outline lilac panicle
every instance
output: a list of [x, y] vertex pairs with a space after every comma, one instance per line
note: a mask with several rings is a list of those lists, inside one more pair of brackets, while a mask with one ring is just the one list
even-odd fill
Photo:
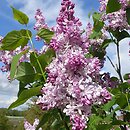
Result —
[[[36, 12], [35, 16], [36, 22], [34, 26], [34, 30], [38, 31], [43, 28], [48, 28], [47, 24], [45, 23], [45, 19], [43, 15], [41, 10], [39, 9], [37, 9]], [[38, 36], [37, 36], [34, 38], [38, 41], [39, 41], [42, 39]]]
[[57, 19], [57, 25], [53, 29], [55, 34], [50, 43], [50, 47], [54, 49], [56, 53], [56, 56], [46, 69], [48, 75], [47, 80], [42, 89], [42, 96], [38, 97], [37, 104], [39, 104], [43, 110], [47, 110], [55, 108], [60, 108], [68, 117], [69, 115], [71, 121], [73, 130], [82, 130], [85, 128], [88, 118], [91, 114], [91, 109], [92, 105], [97, 104], [103, 104], [108, 102], [111, 98], [110, 93], [106, 90], [107, 83], [103, 87], [99, 77], [102, 66], [102, 64], [97, 57], [90, 58], [86, 58], [85, 55], [89, 53], [89, 46], [102, 42], [102, 40], [97, 41], [93, 41], [89, 40], [89, 36], [92, 30], [90, 24], [88, 24], [87, 29], [90, 31], [84, 36], [80, 34], [84, 31], [80, 29], [82, 24], [79, 19], [74, 16], [74, 9], [75, 5], [69, 0], [63, 0], [61, 4], [62, 6], [59, 15]]
[[121, 30], [126, 29], [126, 30], [130, 29], [130, 25], [128, 25], [126, 15], [126, 10], [127, 6], [130, 6], [130, 0], [118, 0], [121, 5], [121, 9], [115, 12], [109, 13], [107, 14], [105, 13], [107, 4], [108, 2], [108, 0], [99, 0], [100, 4], [100, 9], [98, 9], [102, 12], [104, 12], [103, 17], [102, 16], [103, 21], [106, 21], [106, 27], [110, 28], [114, 30], [118, 29]]
[[36, 22], [34, 26], [34, 30], [37, 30], [38, 31], [43, 28], [48, 28], [47, 24], [45, 23], [45, 19], [40, 9], [37, 9], [35, 16]]

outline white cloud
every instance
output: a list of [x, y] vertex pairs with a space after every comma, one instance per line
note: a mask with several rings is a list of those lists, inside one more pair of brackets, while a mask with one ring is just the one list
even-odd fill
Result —
[[5, 107], [3, 108], [8, 107], [9, 107], [10, 104], [14, 102], [17, 98], [16, 96], [6, 95], [0, 95], [0, 107]]
[[[7, 80], [7, 75], [4, 73], [0, 72], [0, 108], [2, 107], [7, 108], [15, 101], [17, 100], [18, 86], [18, 81], [9, 82], [8, 78]], [[27, 107], [26, 103], [16, 108], [17, 109], [21, 110], [22, 109], [26, 109]]]
[[7, 78], [7, 75], [3, 73], [0, 72], [0, 107], [7, 107], [13, 102], [16, 100], [17, 96], [16, 97], [18, 90], [18, 82], [16, 81], [14, 81], [10, 83]]
[[18, 91], [18, 82], [17, 81], [9, 82], [7, 78], [7, 75], [1, 72], [0, 73], [0, 96], [1, 94], [6, 95], [16, 95], [16, 94]]

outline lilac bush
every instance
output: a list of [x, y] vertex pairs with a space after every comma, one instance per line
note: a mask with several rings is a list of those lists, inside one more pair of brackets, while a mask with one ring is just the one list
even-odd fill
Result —
[[[37, 32], [35, 39], [40, 42], [45, 42], [41, 50], [37, 50], [34, 46], [32, 39], [32, 33], [27, 28], [19, 31], [13, 31], [7, 34], [4, 38], [0, 37], [1, 48], [0, 53], [1, 57], [0, 60], [3, 64], [1, 71], [10, 73], [10, 80], [16, 79], [20, 82], [19, 87], [18, 99], [10, 105], [10, 109], [18, 106], [22, 104], [32, 97], [37, 96], [36, 104], [43, 110], [43, 117], [34, 121], [33, 126], [27, 121], [25, 121], [24, 126], [26, 130], [41, 130], [43, 125], [51, 122], [50, 129], [62, 129], [70, 130], [68, 129], [77, 130], [97, 130], [102, 129], [107, 130], [118, 129], [125, 130], [129, 129], [130, 102], [130, 96], [129, 92], [130, 88], [129, 81], [129, 73], [123, 76], [121, 73], [119, 42], [123, 39], [130, 36], [127, 30], [130, 30], [130, 19], [129, 15], [130, 11], [130, 1], [128, 0], [103, 0], [99, 0], [100, 6], [99, 12], [94, 12], [92, 16], [95, 25], [88, 23], [85, 30], [82, 29], [82, 23], [79, 18], [75, 17], [75, 10], [74, 12], [75, 4], [70, 0], [62, 0], [59, 14], [56, 20], [56, 25], [50, 28], [47, 24], [41, 10], [37, 9], [35, 17], [36, 21], [34, 28]], [[106, 53], [106, 49], [110, 43], [114, 43], [117, 47], [117, 55], [118, 63], [116, 66]], [[29, 19], [25, 14], [12, 7], [14, 17], [17, 21], [27, 27]], [[109, 72], [102, 72], [106, 58], [108, 59], [118, 75], [118, 77], [112, 77]], [[121, 113], [122, 119], [118, 119], [117, 111]], [[12, 38], [16, 39], [15, 44]], [[22, 36], [21, 40], [18, 35]]]

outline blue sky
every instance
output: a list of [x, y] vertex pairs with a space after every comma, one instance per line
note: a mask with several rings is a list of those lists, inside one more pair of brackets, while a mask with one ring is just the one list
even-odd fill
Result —
[[6, 0], [2, 0], [0, 6], [0, 35], [6, 35], [7, 32], [15, 29], [19, 29], [19, 27], [20, 27], [18, 23], [13, 20], [11, 9], [8, 2]]
[[[28, 0], [21, 0], [23, 1], [17, 0], [1, 0], [0, 7], [0, 35], [6, 35], [6, 33], [10, 31], [15, 29], [16, 30], [22, 28], [22, 27], [19, 23], [14, 20], [13, 19], [12, 11], [10, 7], [10, 5], [13, 5], [14, 7], [23, 11], [28, 15], [30, 16], [30, 28], [32, 28], [35, 21], [33, 18], [34, 14], [35, 14], [35, 10], [38, 8], [42, 9], [44, 12], [45, 16], [47, 16], [47, 22], [51, 25], [53, 25], [57, 16], [61, 0], [48, 0], [47, 2], [44, 0], [29, 0], [29, 2], [26, 1]], [[78, 8], [76, 13], [79, 14], [84, 15], [84, 18], [86, 18], [89, 11], [94, 10], [98, 10], [99, 3], [98, 0], [74, 0], [76, 3]], [[34, 4], [32, 3], [36, 4], [34, 6], [33, 4], [31, 8], [31, 3]], [[43, 8], [41, 4], [41, 2], [43, 4]], [[48, 11], [48, 7], [49, 7], [49, 13]], [[51, 15], [51, 16], [49, 19], [48, 17]], [[52, 10], [51, 8], [52, 6], [53, 8]], [[38, 6], [39, 4], [40, 6], [40, 7]], [[81, 12], [82, 10], [83, 12], [83, 13]], [[30, 13], [31, 11], [31, 15]]]
[[[51, 26], [55, 25], [55, 20], [58, 15], [60, 4], [61, 0], [1, 0], [0, 5], [0, 34], [1, 36], [5, 36], [9, 31], [16, 30], [23, 28], [23, 25], [21, 25], [16, 21], [13, 18], [12, 11], [10, 7], [10, 5], [26, 13], [29, 17], [30, 18], [29, 29], [33, 30], [33, 26], [35, 22], [34, 16], [36, 9], [40, 8], [43, 12], [44, 15], [46, 19], [46, 22]], [[13, 101], [17, 99], [16, 94], [17, 96], [18, 87], [18, 83], [15, 81], [11, 83], [10, 84], [6, 78], [6, 74], [0, 73], [0, 107], [8, 107]], [[99, 4], [98, 0], [72, 0], [76, 5], [75, 11], [75, 15], [79, 17], [81, 20], [83, 24], [83, 26], [84, 28], [88, 21], [92, 22], [91, 21], [88, 17], [88, 13], [94, 10], [97, 11], [99, 6]], [[124, 63], [130, 59], [128, 56], [128, 50], [129, 48], [127, 44], [124, 47], [124, 43], [126, 43], [130, 40], [129, 39], [125, 39], [121, 44], [121, 53], [122, 63]], [[111, 57], [114, 62], [116, 62], [115, 48], [113, 44], [108, 48], [108, 55], [109, 53]], [[109, 70], [114, 76], [115, 74], [113, 70], [113, 69], [108, 61], [106, 61], [104, 69], [104, 71], [107, 70]], [[123, 67], [123, 73], [130, 71], [130, 63], [128, 63], [128, 65]], [[44, 43], [36, 43], [38, 48], [40, 46]]]

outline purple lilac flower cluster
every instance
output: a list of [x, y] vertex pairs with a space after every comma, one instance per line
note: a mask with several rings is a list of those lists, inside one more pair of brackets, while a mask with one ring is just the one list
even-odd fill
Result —
[[[43, 28], [48, 28], [47, 24], [45, 23], [45, 19], [40, 9], [37, 9], [35, 16], [36, 22], [34, 26], [34, 30], [38, 31]], [[39, 41], [42, 39], [38, 36], [36, 36], [36, 40]]]
[[58, 52], [66, 49], [69, 47], [74, 45], [76, 44], [78, 45], [79, 43], [81, 47], [83, 47], [81, 39], [81, 34], [82, 32], [79, 27], [82, 25], [82, 24], [78, 18], [74, 17], [74, 10], [73, 10], [75, 6], [71, 1], [64, 1], [61, 3], [62, 7], [60, 11], [60, 13], [57, 19], [57, 26], [53, 28], [54, 33], [55, 31], [55, 36], [51, 41], [50, 46], [55, 50]]
[[[43, 28], [47, 28], [46, 29], [48, 28], [47, 22], [46, 24], [45, 19], [43, 15], [41, 10], [39, 9], [37, 9], [36, 12], [35, 16], [36, 22], [34, 26], [34, 30], [38, 31]], [[47, 50], [48, 46], [47, 44], [45, 45], [38, 51], [37, 50], [38, 54], [46, 53], [44, 52]], [[41, 38], [40, 37], [36, 35], [36, 38], [35, 36], [36, 41], [41, 41]], [[45, 42], [45, 41], [44, 40], [44, 42]]]
[[85, 55], [89, 53], [88, 47], [92, 45], [88, 37], [89, 33], [84, 36], [81, 35], [83, 31], [80, 28], [82, 24], [79, 19], [74, 16], [74, 9], [75, 5], [69, 0], [63, 0], [61, 4], [62, 6], [59, 16], [57, 19], [57, 25], [53, 29], [55, 35], [52, 39], [50, 43], [50, 47], [54, 49], [56, 53], [56, 56], [50, 64], [46, 69], [48, 76], [47, 81], [42, 89], [42, 96], [38, 97], [37, 104], [39, 104], [43, 110], [47, 110], [55, 108], [60, 108], [68, 117], [69, 115], [72, 125], [72, 130], [82, 130], [85, 128], [89, 115], [90, 117], [92, 105], [97, 104], [103, 104], [109, 101], [111, 97], [110, 93], [106, 90], [105, 86], [100, 85], [98, 79], [96, 79], [100, 74], [100, 72], [102, 65], [100, 61], [97, 57], [91, 58], [85, 58]]
[[38, 31], [42, 28], [48, 28], [47, 24], [45, 23], [45, 19], [40, 9], [37, 9], [35, 16], [36, 22], [34, 26], [34, 30], [37, 30]]
[[[126, 29], [130, 29], [130, 27], [127, 22], [126, 15], [126, 10], [127, 6], [130, 6], [130, 0], [118, 0], [121, 5], [121, 9], [118, 11], [106, 14], [106, 13], [104, 14], [102, 18], [103, 18], [104, 22], [105, 20], [108, 25], [108, 28], [110, 28], [114, 30], [119, 29], [119, 30]], [[108, 2], [108, 0], [99, 0], [100, 4], [100, 10], [101, 12], [105, 12], [106, 11], [106, 7]]]

